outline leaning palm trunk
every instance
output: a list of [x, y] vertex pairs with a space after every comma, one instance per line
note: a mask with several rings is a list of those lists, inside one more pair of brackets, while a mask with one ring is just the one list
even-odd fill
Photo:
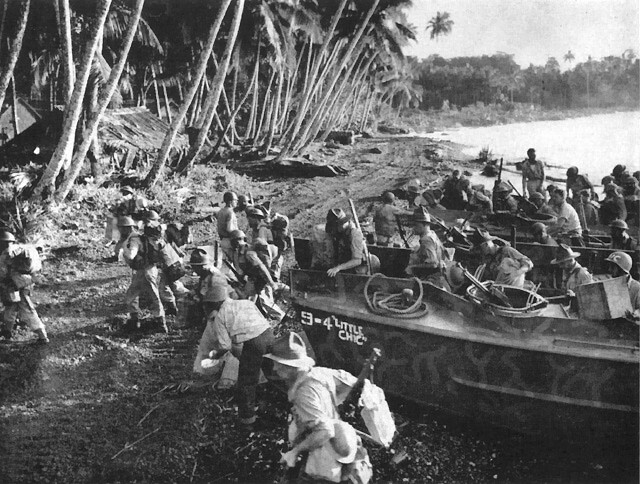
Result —
[[[18, 19], [15, 33], [13, 37], [13, 42], [9, 44], [7, 60], [1, 64], [2, 69], [0, 73], [0, 108], [3, 104], [6, 92], [10, 82], [21, 50], [23, 37], [26, 29], [30, 5], [30, 0], [21, 0], [18, 13]], [[3, 24], [5, 16], [3, 14]], [[9, 2], [6, 0], [5, 5]]]
[[282, 65], [280, 68], [278, 83], [278, 86], [274, 102], [274, 106], [270, 124], [268, 129], [267, 136], [264, 148], [264, 152], [268, 155], [270, 149], [273, 142], [274, 134], [277, 122], [278, 122], [278, 110], [281, 100], [281, 96], [284, 79], [284, 69]]
[[[310, 139], [311, 130], [314, 129], [314, 123], [320, 113], [333, 93], [334, 88], [340, 77], [341, 72], [352, 58], [354, 50], [360, 45], [360, 50], [364, 47], [364, 43], [360, 44], [361, 38], [370, 20], [378, 5], [380, 0], [374, 0], [374, 1], [361, 25], [349, 44], [347, 50], [343, 56], [341, 61], [334, 72], [334, 74], [328, 85], [320, 102], [318, 103], [298, 141], [293, 151], [297, 153], [302, 146]], [[319, 129], [316, 124], [316, 131]]]
[[220, 67], [215, 76], [212, 89], [208, 96], [212, 98], [212, 108], [201, 128], [195, 143], [191, 148], [187, 156], [187, 161], [190, 168], [200, 152], [204, 144], [215, 113], [225, 79], [226, 75], [237, 36], [244, 7], [244, 0], [237, 0], [236, 6], [233, 19], [223, 57], [220, 63]]
[[73, 157], [70, 169], [65, 175], [64, 179], [55, 196], [56, 201], [60, 202], [66, 198], [74, 183], [83, 165], [90, 147], [96, 135], [99, 123], [117, 87], [121, 75], [127, 60], [130, 48], [135, 37], [137, 28], [141, 17], [142, 10], [145, 0], [137, 0], [134, 9], [134, 15], [130, 22], [128, 29], [125, 35], [124, 46], [117, 64], [113, 67], [103, 93], [100, 97], [97, 107], [89, 119], [88, 123], [83, 132], [83, 140]]
[[11, 79], [12, 93], [12, 125], [13, 123], [14, 136], [17, 136], [19, 133], [19, 124], [17, 106], [17, 99], [16, 92], [15, 79], [13, 75]]
[[78, 124], [82, 109], [82, 105], [90, 73], [94, 55], [102, 33], [105, 20], [112, 0], [101, 0], [98, 4], [96, 17], [91, 29], [90, 39], [87, 43], [82, 60], [80, 71], [76, 81], [71, 99], [65, 110], [63, 121], [61, 137], [49, 163], [41, 179], [34, 192], [34, 197], [42, 197], [54, 193], [55, 181], [61, 169], [67, 161], [72, 149], [75, 132]]
[[226, 12], [232, 0], [222, 0], [222, 2], [216, 18], [211, 28], [207, 42], [200, 55], [196, 68], [196, 72], [184, 97], [184, 100], [178, 113], [165, 136], [159, 153], [153, 165], [144, 182], [145, 186], [152, 186], [159, 180], [178, 132], [184, 120], [190, 106], [203, 80], [207, 65], [210, 56], [221, 25]]
[[59, 0], [60, 10], [60, 21], [61, 19], [60, 32], [63, 61], [64, 84], [63, 91], [65, 104], [70, 101], [75, 81], [75, 66], [73, 60], [72, 44], [70, 20], [71, 15], [70, 11], [69, 0]]
[[375, 97], [375, 89], [373, 86], [370, 88], [370, 92], [367, 98], [363, 112], [360, 127], [360, 132], [363, 132], [366, 128], [367, 123], [369, 116], [370, 111]]
[[[4, 0], [2, 3], [2, 14], [0, 18], [0, 39], [3, 39], [4, 34], [4, 30], [6, 19], [6, 15], [8, 7], [9, 2], [8, 0]], [[0, 53], [2, 49], [0, 47]], [[1, 57], [0, 60], [1, 62]]]
[[267, 109], [271, 96], [271, 90], [275, 76], [275, 70], [272, 72], [266, 89], [258, 125], [257, 126], [253, 138], [253, 145], [255, 146], [260, 135], [264, 121]]
[[321, 61], [330, 44], [338, 22], [346, 5], [349, 0], [341, 0], [340, 4], [332, 18], [331, 23], [327, 31], [324, 42], [316, 55], [316, 60], [311, 75], [306, 77], [311, 82], [307, 85], [308, 89], [304, 93], [294, 120], [292, 128], [289, 132], [289, 137], [290, 141], [282, 152], [280, 158], [286, 156], [294, 140], [300, 129], [305, 118], [309, 103], [316, 91], [318, 84], [313, 81], [318, 78], [318, 74], [321, 66]]

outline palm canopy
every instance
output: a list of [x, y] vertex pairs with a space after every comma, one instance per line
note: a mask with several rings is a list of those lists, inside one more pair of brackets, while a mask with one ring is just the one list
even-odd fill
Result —
[[573, 53], [572, 53], [570, 49], [564, 56], [564, 61], [570, 63], [574, 61], [575, 59], [575, 57]]
[[428, 23], [426, 29], [430, 34], [430, 39], [436, 39], [441, 36], [449, 34], [451, 32], [454, 22], [450, 18], [450, 14], [447, 12], [442, 12], [442, 13], [438, 11], [435, 17], [432, 18]]

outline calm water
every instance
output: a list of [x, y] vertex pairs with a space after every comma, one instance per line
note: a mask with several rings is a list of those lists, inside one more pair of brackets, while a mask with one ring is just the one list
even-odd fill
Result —
[[[621, 112], [594, 116], [554, 121], [544, 121], [484, 127], [465, 127], [425, 135], [431, 138], [448, 140], [468, 146], [465, 153], [475, 157], [483, 147], [489, 147], [495, 158], [503, 157], [505, 166], [526, 158], [526, 150], [531, 147], [536, 149], [537, 157], [550, 166], [549, 175], [564, 178], [568, 167], [573, 165], [579, 168], [580, 173], [587, 173], [594, 184], [599, 184], [602, 177], [611, 173], [612, 168], [618, 163], [625, 164], [630, 172], [640, 170], [640, 112]], [[508, 176], [513, 180], [519, 177]]]

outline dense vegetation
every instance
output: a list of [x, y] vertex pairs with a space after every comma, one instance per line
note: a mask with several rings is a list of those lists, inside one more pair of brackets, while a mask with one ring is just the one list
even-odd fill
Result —
[[[276, 163], [303, 153], [313, 140], [324, 140], [332, 129], [364, 130], [388, 107], [400, 114], [406, 106], [421, 109], [499, 103], [503, 109], [521, 101], [549, 108], [606, 107], [638, 104], [638, 61], [630, 49], [620, 56], [588, 61], [562, 73], [558, 62], [551, 57], [545, 66], [519, 67], [508, 54], [446, 60], [435, 55], [423, 61], [403, 56], [402, 47], [415, 38], [415, 30], [404, 14], [412, 0], [95, 0], [1, 0], [0, 5], [0, 104], [21, 95], [43, 106], [64, 108], [63, 130], [56, 150], [34, 189], [36, 198], [65, 200], [88, 156], [99, 160], [99, 143], [95, 142], [98, 124], [106, 108], [124, 105], [147, 105], [171, 125], [148, 173], [142, 173], [146, 187], [158, 183], [168, 167], [184, 174], [206, 153], [213, 160], [225, 149], [248, 151], [255, 157], [273, 157]], [[455, 27], [447, 12], [438, 12], [427, 24], [432, 40], [448, 33]], [[190, 145], [188, 153], [172, 150], [177, 133], [188, 132]], [[571, 62], [574, 55], [569, 51], [564, 60]]]

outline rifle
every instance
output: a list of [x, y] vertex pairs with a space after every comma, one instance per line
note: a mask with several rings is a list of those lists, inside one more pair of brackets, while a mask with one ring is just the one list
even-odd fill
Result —
[[537, 211], [537, 206], [527, 199], [522, 195], [520, 193], [517, 189], [511, 182], [511, 181], [507, 180], [508, 183], [522, 201], [524, 203], [528, 206], [536, 211]]
[[241, 275], [231, 262], [223, 258], [223, 262], [231, 271], [236, 278], [238, 282], [242, 284], [245, 279], [245, 276]]
[[410, 248], [410, 246], [407, 240], [404, 228], [401, 223], [400, 218], [396, 215], [395, 217], [398, 228], [399, 233], [404, 243], [406, 248]]
[[381, 357], [381, 349], [374, 347], [369, 357], [364, 363], [356, 382], [343, 401], [338, 407], [338, 411], [342, 417], [348, 412], [348, 407], [355, 406], [356, 402], [359, 397], [364, 384], [364, 380], [368, 378], [372, 373], [377, 360]]
[[501, 177], [503, 166], [503, 159], [501, 156], [500, 161], [500, 163], [498, 176], [497, 181], [498, 183], [501, 182]]
[[508, 296], [503, 292], [494, 286], [486, 287], [475, 277], [467, 270], [460, 265], [457, 266], [463, 271], [463, 275], [486, 296], [488, 297], [489, 301], [495, 304], [506, 307], [511, 308], [513, 307], [509, 300]]
[[[363, 249], [364, 255], [366, 259], [368, 274], [370, 275], [372, 274], [372, 270], [370, 256], [366, 241], [366, 239], [363, 244]], [[362, 233], [362, 231], [354, 204], [352, 200], [348, 199], [349, 204], [354, 220], [357, 229]]]

